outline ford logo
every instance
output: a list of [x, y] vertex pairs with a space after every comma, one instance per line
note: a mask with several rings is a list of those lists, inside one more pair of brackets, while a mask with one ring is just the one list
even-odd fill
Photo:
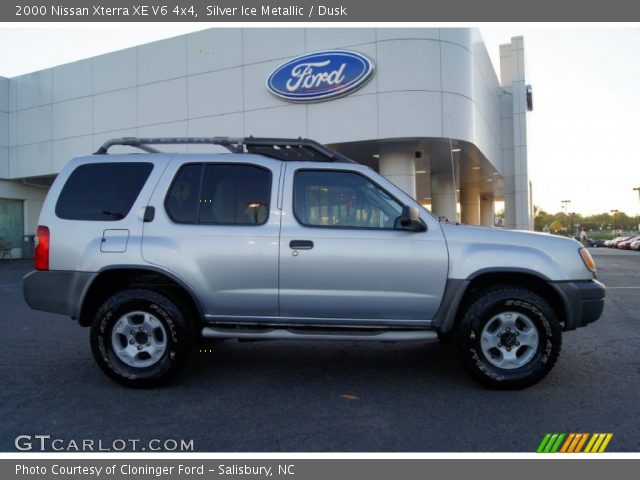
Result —
[[266, 85], [268, 90], [275, 95], [286, 100], [296, 102], [315, 102], [343, 96], [361, 87], [369, 81], [374, 72], [374, 65], [372, 61], [363, 55], [352, 51], [332, 50], [306, 54], [295, 58], [281, 65], [273, 71], [267, 80]]

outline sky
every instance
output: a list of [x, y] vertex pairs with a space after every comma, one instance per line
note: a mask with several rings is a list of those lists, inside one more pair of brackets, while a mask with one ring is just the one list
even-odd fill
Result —
[[634, 215], [640, 214], [640, 196], [632, 189], [640, 185], [640, 28], [570, 27], [538, 27], [531, 25], [526, 27], [504, 28], [480, 28], [495, 67], [498, 63], [499, 44], [508, 42], [511, 36], [524, 36], [526, 76], [533, 89], [534, 110], [528, 114], [528, 157], [534, 204], [553, 214], [562, 210], [561, 200], [571, 200], [567, 210], [585, 214], [603, 213], [615, 209]]
[[[534, 110], [528, 114], [528, 157], [534, 204], [551, 213], [562, 211], [562, 200], [571, 200], [567, 210], [585, 214], [601, 213], [616, 209], [632, 215], [640, 214], [640, 195], [632, 189], [640, 186], [640, 147], [640, 26], [608, 27], [591, 24], [586, 26], [519, 24], [507, 27], [493, 25], [479, 27], [495, 68], [499, 70], [499, 45], [520, 34], [524, 37], [527, 79], [533, 88]], [[0, 76], [10, 77], [127, 47], [210, 27], [206, 24], [168, 24], [104, 25], [81, 26], [55, 25], [32, 27], [0, 25]]]

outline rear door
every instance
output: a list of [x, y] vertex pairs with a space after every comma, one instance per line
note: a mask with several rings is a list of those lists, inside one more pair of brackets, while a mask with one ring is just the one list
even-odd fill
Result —
[[185, 282], [198, 296], [209, 320], [246, 320], [278, 314], [278, 240], [281, 219], [276, 207], [281, 162], [256, 159], [256, 163], [239, 163], [236, 156], [221, 156], [219, 162], [197, 161], [169, 166], [150, 203], [155, 209], [155, 219], [144, 226], [143, 258], [148, 262], [169, 270]]
[[422, 212], [429, 228], [424, 232], [413, 232], [396, 228], [403, 204], [410, 199], [383, 179], [374, 180], [367, 175], [364, 168], [345, 166], [344, 171], [291, 163], [287, 165], [283, 198], [283, 215], [280, 244], [280, 312], [282, 316], [311, 321], [321, 319], [325, 321], [387, 323], [406, 320], [419, 322], [433, 318], [440, 305], [447, 277], [448, 259], [446, 246], [441, 229], [427, 213]]

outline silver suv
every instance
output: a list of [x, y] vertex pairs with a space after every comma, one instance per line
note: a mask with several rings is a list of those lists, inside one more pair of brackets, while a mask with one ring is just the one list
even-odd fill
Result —
[[[595, 265], [589, 253], [575, 240], [548, 235], [442, 223], [408, 195], [380, 175], [309, 139], [212, 138], [124, 139], [108, 141], [95, 155], [71, 160], [56, 179], [45, 202], [38, 226], [35, 269], [24, 278], [24, 295], [31, 308], [68, 315], [90, 329], [92, 352], [99, 366], [113, 380], [132, 387], [157, 386], [183, 368], [198, 343], [206, 339], [290, 339], [418, 341], [440, 338], [457, 346], [464, 367], [479, 381], [492, 388], [524, 388], [541, 380], [554, 366], [561, 348], [561, 332], [577, 329], [601, 317], [606, 290], [595, 278]], [[222, 145], [231, 153], [188, 154], [160, 153], [152, 145], [190, 143]], [[143, 154], [107, 154], [112, 145], [126, 145], [144, 150]]]

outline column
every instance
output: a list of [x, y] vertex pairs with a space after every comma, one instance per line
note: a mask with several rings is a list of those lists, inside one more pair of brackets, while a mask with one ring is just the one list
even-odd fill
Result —
[[445, 217], [451, 222], [457, 222], [457, 201], [455, 185], [452, 171], [433, 172], [431, 176], [431, 190], [432, 212], [439, 217]]
[[480, 224], [484, 226], [488, 226], [493, 227], [495, 219], [495, 208], [494, 199], [493, 195], [487, 194], [481, 194], [480, 197]]
[[393, 183], [414, 199], [416, 196], [416, 185], [415, 160], [412, 152], [386, 152], [382, 151], [379, 161], [379, 166], [380, 174]]
[[473, 225], [480, 225], [480, 197], [478, 187], [471, 185], [462, 185], [460, 193], [461, 221], [466, 224]]

